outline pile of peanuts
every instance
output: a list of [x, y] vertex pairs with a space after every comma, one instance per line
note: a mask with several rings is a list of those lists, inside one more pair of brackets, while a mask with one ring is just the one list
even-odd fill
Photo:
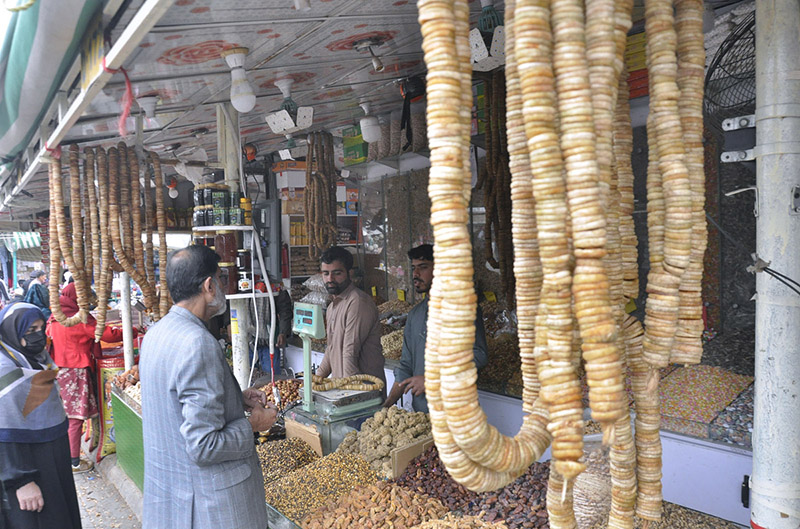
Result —
[[483, 521], [479, 516], [469, 516], [457, 517], [450, 513], [442, 519], [424, 522], [411, 528], [414, 529], [508, 529], [504, 522], [497, 522], [491, 523]]
[[325, 503], [337, 500], [359, 486], [372, 485], [378, 481], [378, 477], [361, 457], [349, 454], [333, 453], [290, 473], [284, 477], [272, 482], [265, 487], [266, 502], [297, 524], [309, 514], [321, 508]]
[[437, 500], [413, 492], [388, 482], [380, 482], [372, 486], [358, 488], [338, 501], [329, 503], [304, 519], [302, 525], [303, 529], [359, 529], [393, 527], [397, 529], [409, 528], [419, 523], [440, 518], [447, 513], [447, 509]]
[[524, 528], [544, 528], [549, 527], [545, 500], [549, 475], [549, 463], [534, 463], [523, 476], [501, 489], [494, 491], [479, 493], [474, 493], [457, 483], [450, 477], [439, 458], [434, 445], [410, 463], [406, 470], [396, 482], [400, 485], [422, 494], [426, 494], [443, 502], [450, 511], [459, 511], [465, 514], [478, 515], [486, 522], [503, 521], [509, 529]]
[[[281, 403], [280, 409], [283, 409], [290, 404], [302, 399], [302, 391], [303, 383], [301, 380], [293, 379], [287, 379], [285, 380], [276, 380], [275, 385], [280, 393]], [[257, 389], [264, 392], [267, 396], [267, 401], [274, 403], [274, 398], [272, 388], [272, 384], [271, 382]]]
[[315, 461], [320, 457], [304, 440], [297, 438], [291, 438], [282, 440], [267, 442], [256, 447], [260, 462], [265, 486], [295, 470]]

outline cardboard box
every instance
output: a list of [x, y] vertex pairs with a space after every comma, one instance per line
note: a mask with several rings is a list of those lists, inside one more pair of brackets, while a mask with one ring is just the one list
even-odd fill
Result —
[[356, 201], [347, 201], [345, 204], [345, 215], [358, 215], [358, 202]]
[[299, 438], [306, 442], [321, 458], [323, 453], [320, 434], [316, 427], [311, 425], [306, 425], [291, 419], [285, 417], [286, 439]]
[[306, 185], [306, 174], [305, 170], [286, 170], [281, 172], [276, 172], [276, 185], [278, 189], [289, 188], [304, 188]]
[[337, 204], [337, 215], [346, 215], [346, 202], [342, 201], [338, 201]]
[[282, 202], [281, 201], [282, 210], [282, 214], [286, 215], [291, 214], [297, 214], [301, 215], [304, 214], [305, 203], [304, 200], [304, 189], [294, 189], [294, 196], [287, 196], [284, 199], [283, 189], [281, 194]]
[[345, 144], [349, 138], [361, 137], [361, 132], [360, 125], [356, 124], [356, 125], [342, 129], [342, 136], [344, 139]]
[[358, 196], [358, 189], [354, 188], [347, 188], [346, 193], [346, 201], [358, 201], [359, 197]]
[[[400, 477], [410, 462], [434, 444], [432, 436], [428, 436], [409, 445], [391, 450], [390, 454], [392, 462], [392, 476], [395, 480]], [[287, 422], [287, 438], [289, 437], [288, 432], [288, 419]]]
[[349, 146], [345, 145], [344, 150], [344, 162], [346, 166], [365, 162], [367, 158], [367, 151], [368, 145], [366, 142], [362, 142]]
[[345, 184], [342, 182], [338, 182], [336, 190], [336, 202], [343, 202], [347, 200], [347, 192]]
[[307, 166], [305, 161], [287, 160], [283, 160], [275, 163], [272, 168], [272, 172], [281, 172], [293, 169], [305, 171]]

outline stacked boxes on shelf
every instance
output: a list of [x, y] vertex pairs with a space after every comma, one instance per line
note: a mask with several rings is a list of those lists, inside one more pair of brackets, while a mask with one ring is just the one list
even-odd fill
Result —
[[628, 72], [628, 82], [630, 93], [630, 99], [646, 96], [649, 94], [649, 88], [648, 71], [646, 67], [646, 34], [642, 32], [628, 36], [625, 53], [625, 59]]

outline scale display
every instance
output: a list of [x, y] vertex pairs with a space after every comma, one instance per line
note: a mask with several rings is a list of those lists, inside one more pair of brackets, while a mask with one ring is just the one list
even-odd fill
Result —
[[296, 303], [294, 307], [293, 328], [293, 332], [316, 339], [320, 339], [325, 337], [325, 327], [321, 308], [319, 305], [304, 303]]

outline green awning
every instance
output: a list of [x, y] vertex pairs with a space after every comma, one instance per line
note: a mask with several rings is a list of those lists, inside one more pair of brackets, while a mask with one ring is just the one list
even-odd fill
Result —
[[11, 251], [18, 251], [22, 249], [28, 249], [41, 246], [41, 235], [37, 232], [30, 231], [28, 232], [12, 232], [0, 234], [0, 241]]
[[101, 0], [39, 0], [26, 10], [13, 14], [0, 49], [0, 161], [7, 163], [23, 151], [32, 137], [64, 76], [80, 51], [80, 44], [88, 24], [102, 4]]

